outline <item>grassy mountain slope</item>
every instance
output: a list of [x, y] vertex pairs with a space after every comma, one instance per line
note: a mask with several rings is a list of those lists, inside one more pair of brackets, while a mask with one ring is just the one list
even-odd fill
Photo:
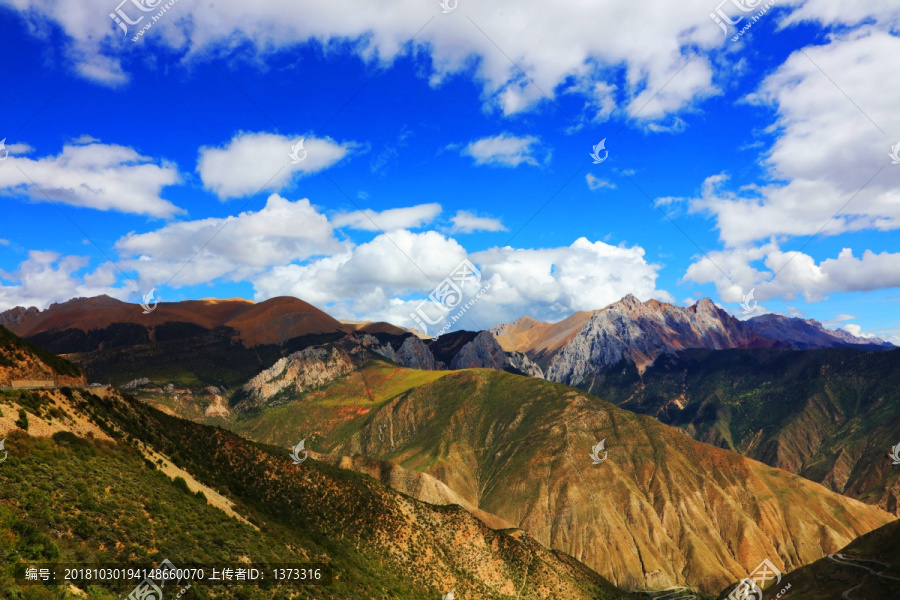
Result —
[[[496, 371], [472, 370], [452, 372], [386, 399], [351, 392], [350, 380], [374, 380], [372, 365], [324, 389], [304, 394], [287, 404], [248, 415], [231, 415], [224, 424], [261, 441], [288, 446], [307, 436], [314, 450], [346, 455], [361, 454], [398, 463], [406, 469], [430, 473], [474, 505], [524, 529], [549, 546], [568, 552], [624, 588], [660, 588], [685, 583], [716, 593], [767, 557], [785, 570], [811, 562], [892, 519], [885, 512], [838, 495], [798, 477], [696, 441], [654, 419], [630, 413], [568, 386]], [[609, 459], [596, 467], [588, 456], [592, 445], [605, 438]]]
[[900, 350], [871, 352], [848, 349], [829, 349], [801, 351], [757, 349], [753, 350], [687, 351], [660, 359], [640, 377], [632, 366], [621, 364], [594, 380], [589, 390], [624, 408], [657, 417], [663, 422], [687, 429], [696, 439], [734, 450], [761, 461], [822, 483], [831, 489], [900, 514], [900, 467], [893, 466], [886, 454], [900, 439]]
[[[9, 458], [0, 464], [0, 553], [4, 558], [0, 573], [0, 595], [5, 597], [50, 598], [65, 597], [36, 588], [19, 588], [11, 579], [12, 567], [17, 561], [75, 562], [106, 561], [147, 562], [168, 557], [174, 562], [237, 562], [244, 556], [256, 561], [285, 562], [317, 561], [332, 563], [336, 581], [331, 587], [299, 588], [296, 598], [337, 599], [437, 598], [455, 586], [458, 598], [623, 598], [628, 597], [572, 558], [546, 549], [527, 537], [519, 539], [490, 529], [459, 507], [434, 507], [390, 490], [371, 478], [309, 459], [294, 466], [285, 451], [252, 444], [236, 435], [169, 416], [136, 400], [113, 393], [106, 399], [75, 389], [50, 392], [8, 392], [0, 397], [0, 411], [7, 415], [27, 408], [32, 425], [27, 432], [1, 420]], [[228, 588], [224, 597], [251, 598], [274, 597], [259, 591]], [[36, 421], [62, 429], [50, 437], [31, 438]], [[181, 469], [192, 483], [170, 479], [161, 470]], [[216, 497], [248, 523], [209, 503]], [[88, 591], [96, 598], [115, 598], [114, 594], [97, 588]], [[201, 597], [208, 597], [209, 589], [199, 584], [194, 591]], [[161, 469], [146, 456], [165, 456]], [[86, 432], [83, 426], [87, 416], [92, 423]], [[199, 487], [205, 498], [190, 490]]]

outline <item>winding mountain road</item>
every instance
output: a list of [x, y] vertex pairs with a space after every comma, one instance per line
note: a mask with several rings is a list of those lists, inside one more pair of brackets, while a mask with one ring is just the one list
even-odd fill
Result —
[[[870, 574], [880, 578], [896, 581], [900, 581], [900, 578], [891, 576], [883, 575], [884, 570], [891, 568], [891, 564], [873, 560], [865, 559], [856, 559], [847, 557], [839, 553], [827, 555], [829, 559], [841, 565], [859, 568], [865, 570]], [[861, 587], [863, 583], [859, 584], [842, 592], [842, 597], [846, 600], [852, 600], [850, 593]], [[867, 563], [879, 565], [884, 568], [880, 571], [876, 571], [869, 567], [858, 563]]]
[[669, 589], [650, 592], [644, 591], [637, 591], [635, 592], [646, 594], [652, 600], [697, 600], [698, 597], [688, 588], [683, 586], [678, 586]]

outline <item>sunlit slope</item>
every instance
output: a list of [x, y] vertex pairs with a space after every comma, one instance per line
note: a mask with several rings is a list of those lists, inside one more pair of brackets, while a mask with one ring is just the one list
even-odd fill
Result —
[[848, 597], [852, 600], [883, 600], [900, 598], [900, 521], [895, 521], [859, 538], [838, 552], [788, 574], [776, 585], [772, 584], [765, 591], [763, 600], [774, 600], [780, 591], [791, 586], [781, 598], [795, 600], [841, 600]]
[[[308, 459], [298, 466], [280, 449], [261, 447], [227, 432], [168, 416], [133, 399], [112, 395], [106, 399], [76, 390], [23, 396], [10, 392], [0, 398], [3, 413], [27, 410], [30, 421], [51, 422], [64, 429], [51, 437], [36, 438], [19, 428], [0, 432], [10, 456], [0, 466], [0, 551], [5, 559], [0, 571], [0, 596], [22, 597], [22, 591], [11, 581], [12, 565], [21, 560], [69, 563], [87, 561], [140, 562], [169, 558], [174, 562], [237, 562], [241, 560], [280, 562], [323, 561], [333, 564], [337, 580], [331, 587], [299, 588], [299, 599], [435, 599], [455, 587], [458, 598], [572, 598], [580, 600], [628, 597], [571, 557], [548, 550], [526, 537], [519, 539], [490, 529], [459, 507], [433, 507], [386, 488], [372, 478]], [[224, 598], [281, 598], [285, 596], [249, 589], [229, 588]], [[67, 431], [75, 417], [93, 422], [93, 440]], [[60, 598], [74, 594], [44, 594], [30, 587], [24, 598]], [[168, 475], [175, 468], [184, 473], [192, 488]], [[95, 588], [91, 598], [115, 598]], [[198, 583], [199, 597], [209, 597], [210, 590]], [[161, 466], [147, 460], [147, 456], [164, 456]], [[193, 493], [198, 485], [204, 496]]]
[[[308, 392], [293, 402], [279, 404], [245, 414], [235, 412], [228, 418], [203, 418], [204, 422], [221, 425], [254, 440], [291, 447], [305, 437], [309, 440], [309, 446], [316, 450], [326, 447], [331, 448], [360, 429], [377, 409], [393, 398], [412, 389], [428, 384], [448, 375], [449, 371], [423, 371], [407, 369], [382, 360], [373, 360], [361, 368], [341, 377], [323, 389]], [[175, 411], [190, 416], [191, 406], [173, 407]]]
[[[813, 561], [892, 519], [887, 513], [836, 494], [796, 476], [698, 442], [656, 420], [625, 411], [571, 387], [497, 371], [471, 370], [448, 373], [385, 400], [379, 395], [374, 402], [346, 380], [280, 407], [266, 410], [234, 425], [248, 435], [287, 447], [308, 436], [316, 451], [365, 455], [397, 462], [407, 469], [429, 472], [475, 505], [525, 529], [542, 542], [575, 556], [624, 588], [665, 587], [684, 582], [714, 593], [742, 577], [767, 556], [785, 571]], [[593, 445], [605, 438], [608, 458], [597, 466], [588, 455]]]

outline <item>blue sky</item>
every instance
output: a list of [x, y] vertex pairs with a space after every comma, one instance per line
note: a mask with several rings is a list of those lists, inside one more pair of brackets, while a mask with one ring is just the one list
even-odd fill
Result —
[[[705, 295], [740, 317], [742, 297], [752, 289], [761, 310], [779, 312], [898, 340], [900, 169], [888, 155], [900, 140], [900, 81], [894, 76], [900, 9], [883, 3], [779, 2], [735, 42], [709, 18], [716, 4], [694, 0], [662, 9], [639, 3], [500, 2], [485, 7], [462, 1], [447, 15], [436, 2], [239, 3], [180, 0], [136, 42], [121, 34], [109, 16], [116, 4], [91, 0], [70, 8], [23, 0], [0, 0], [0, 48], [5, 89], [0, 127], [9, 155], [0, 165], [0, 310], [104, 293], [135, 302], [152, 287], [159, 299], [296, 295], [343, 319], [383, 319], [411, 327], [410, 312], [465, 258], [476, 264], [489, 288], [458, 326], [485, 328], [526, 314], [548, 320], [604, 306], [628, 293], [685, 305]], [[742, 28], [765, 3], [733, 0], [718, 6]], [[118, 7], [131, 18], [154, 15], [164, 4], [144, 0], [145, 13], [129, 1]], [[609, 159], [595, 165], [588, 153], [603, 138]], [[291, 146], [304, 138], [304, 162], [291, 164]]]

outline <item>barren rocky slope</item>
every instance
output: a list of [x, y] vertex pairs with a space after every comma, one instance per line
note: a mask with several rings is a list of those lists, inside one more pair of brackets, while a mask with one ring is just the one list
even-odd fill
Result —
[[[359, 454], [399, 464], [405, 469], [431, 474], [472, 505], [529, 532], [541, 543], [570, 553], [625, 589], [658, 589], [684, 583], [714, 593], [740, 578], [767, 556], [785, 571], [815, 560], [894, 518], [888, 513], [837, 494], [794, 475], [701, 443], [656, 421], [617, 408], [579, 390], [546, 381], [489, 370], [469, 370], [424, 376], [409, 372], [419, 383], [403, 391], [403, 371], [367, 368], [321, 389], [295, 397], [294, 401], [260, 413], [218, 422], [259, 440], [288, 447], [302, 434], [314, 450], [348, 456]], [[588, 455], [595, 444], [604, 438], [609, 457], [596, 466]], [[383, 386], [396, 390], [392, 395], [379, 393]], [[365, 381], [366, 395], [353, 391]]]

